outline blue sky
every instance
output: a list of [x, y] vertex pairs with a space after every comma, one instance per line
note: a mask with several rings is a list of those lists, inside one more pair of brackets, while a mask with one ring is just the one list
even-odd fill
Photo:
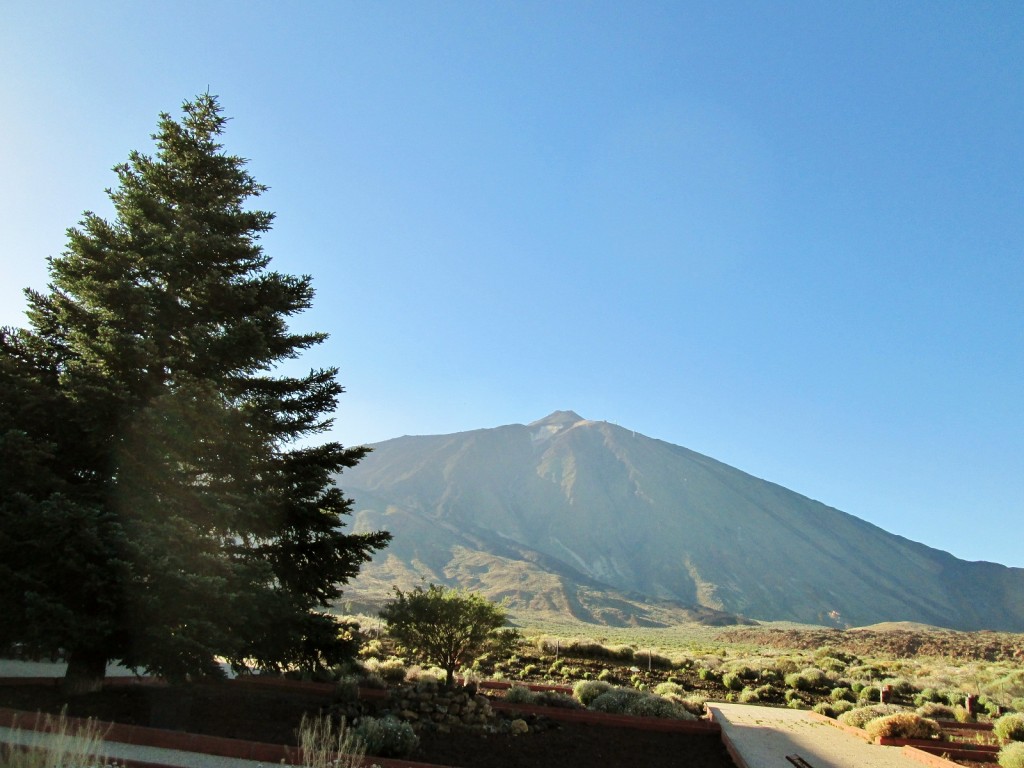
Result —
[[131, 149], [150, 150], [158, 114], [209, 88], [232, 118], [224, 142], [270, 190], [258, 203], [279, 217], [264, 243], [278, 270], [313, 275], [319, 301], [298, 323], [333, 334], [307, 364], [339, 366], [346, 389], [333, 433], [347, 444], [532, 421], [566, 408], [693, 449], [956, 556], [1024, 566], [1024, 6], [1017, 2], [680, 3], [526, 2], [5, 2], [0, 26], [0, 324], [23, 324], [21, 288], [46, 286], [45, 257], [58, 254], [82, 211], [110, 212], [103, 191]]

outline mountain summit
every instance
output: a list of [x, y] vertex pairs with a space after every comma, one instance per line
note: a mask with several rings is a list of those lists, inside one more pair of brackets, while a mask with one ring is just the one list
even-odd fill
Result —
[[357, 530], [390, 530], [395, 541], [365, 570], [348, 597], [381, 597], [392, 583], [407, 586], [423, 580], [478, 589], [495, 598], [507, 598], [514, 610], [563, 614], [598, 623], [666, 624], [688, 618], [726, 622], [730, 616], [855, 626], [904, 619], [953, 628], [1024, 631], [1024, 570], [988, 563], [972, 563], [892, 534], [852, 516], [687, 449], [601, 421], [588, 421], [571, 411], [557, 411], [538, 421], [448, 435], [405, 437], [374, 444], [372, 454], [344, 475], [343, 487], [355, 500]]

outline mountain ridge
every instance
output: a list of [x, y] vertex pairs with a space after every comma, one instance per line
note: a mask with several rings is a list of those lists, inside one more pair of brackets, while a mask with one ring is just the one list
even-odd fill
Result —
[[446, 435], [402, 437], [375, 444], [367, 459], [345, 473], [340, 485], [355, 501], [357, 531], [384, 527], [396, 536], [382, 563], [369, 563], [350, 591], [378, 591], [388, 578], [406, 587], [415, 579], [479, 588], [526, 611], [547, 604], [552, 611], [599, 623], [672, 623], [672, 613], [703, 612], [716, 622], [729, 615], [844, 626], [908, 620], [954, 628], [1024, 630], [1024, 570], [986, 562], [968, 563], [693, 451], [607, 422], [586, 420], [573, 411], [557, 411], [540, 420]]

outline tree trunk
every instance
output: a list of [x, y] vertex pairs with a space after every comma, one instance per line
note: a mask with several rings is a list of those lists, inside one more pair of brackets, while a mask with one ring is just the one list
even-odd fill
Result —
[[70, 653], [67, 669], [62, 686], [63, 692], [68, 695], [77, 695], [100, 691], [103, 685], [108, 658], [104, 653], [95, 651], [77, 650]]

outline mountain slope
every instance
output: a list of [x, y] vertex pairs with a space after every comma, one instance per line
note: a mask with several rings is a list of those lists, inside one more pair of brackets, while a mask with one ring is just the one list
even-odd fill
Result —
[[405, 437], [380, 443], [362, 463], [345, 474], [341, 485], [356, 501], [358, 528], [391, 530], [396, 540], [357, 582], [357, 589], [379, 591], [386, 581], [406, 585], [424, 580], [471, 586], [510, 599], [516, 608], [564, 613], [600, 623], [667, 623], [691, 605], [715, 621], [725, 612], [756, 618], [859, 625], [892, 620], [909, 620], [956, 628], [1024, 630], [1024, 570], [987, 563], [969, 563], [887, 532], [854, 517], [689, 450], [603, 422], [588, 421], [571, 412], [557, 412], [537, 422], [440, 436]]

